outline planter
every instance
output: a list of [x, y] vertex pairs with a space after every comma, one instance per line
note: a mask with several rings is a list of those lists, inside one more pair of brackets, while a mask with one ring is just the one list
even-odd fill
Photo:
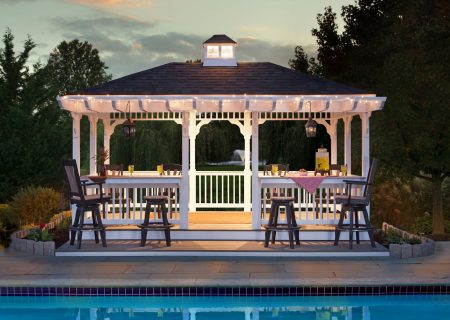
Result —
[[435, 250], [435, 244], [433, 240], [426, 237], [415, 235], [402, 230], [384, 222], [382, 226], [383, 233], [389, 230], [392, 230], [401, 234], [403, 238], [420, 240], [421, 244], [390, 244], [389, 246], [390, 256], [394, 258], [401, 259], [415, 258], [419, 257], [428, 256], [434, 254]]
[[[30, 240], [25, 238], [31, 231], [27, 229], [22, 229], [24, 230], [19, 230], [11, 234], [11, 243], [9, 248], [16, 251], [25, 253], [29, 255], [42, 256], [55, 256], [55, 241], [46, 241], [46, 242]], [[54, 216], [51, 220], [47, 225], [48, 228], [51, 229], [55, 228], [68, 214], [63, 212]]]

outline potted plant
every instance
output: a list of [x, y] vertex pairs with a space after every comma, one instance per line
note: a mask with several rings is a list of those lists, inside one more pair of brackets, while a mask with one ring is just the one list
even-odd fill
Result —
[[100, 148], [98, 153], [93, 157], [95, 159], [97, 166], [99, 176], [106, 176], [106, 172], [107, 172], [105, 164], [106, 160], [108, 160], [110, 155], [108, 149]]

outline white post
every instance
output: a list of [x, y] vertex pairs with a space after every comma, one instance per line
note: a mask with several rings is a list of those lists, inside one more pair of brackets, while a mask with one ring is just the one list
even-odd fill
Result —
[[95, 116], [89, 116], [90, 130], [90, 164], [89, 168], [90, 170], [90, 175], [94, 175], [97, 171], [95, 158], [94, 158], [97, 153], [97, 124], [98, 118]]
[[344, 161], [346, 166], [347, 164], [347, 174], [351, 175], [352, 169], [352, 161], [351, 152], [352, 148], [351, 129], [351, 125], [353, 117], [354, 116], [346, 116], [343, 118], [344, 122]]
[[362, 141], [362, 158], [361, 156], [362, 162], [361, 166], [362, 168], [362, 176], [367, 176], [369, 170], [370, 162], [370, 132], [369, 119], [371, 114], [369, 113], [361, 113], [360, 115], [361, 119]]
[[331, 119], [330, 122], [330, 126], [328, 132], [330, 136], [331, 146], [331, 164], [337, 164], [337, 127], [338, 119]]
[[261, 194], [259, 178], [259, 171], [258, 167], [259, 163], [259, 128], [258, 119], [259, 117], [257, 112], [252, 112], [252, 148], [251, 152], [252, 168], [252, 229], [260, 229], [261, 211]]
[[73, 127], [72, 134], [72, 156], [74, 160], [75, 158], [78, 168], [79, 172], [80, 170], [80, 122], [82, 115], [78, 113], [72, 113], [74, 112], [71, 113], [72, 119], [72, 123]]
[[[102, 119], [104, 127], [103, 146], [105, 150], [107, 149], [111, 155], [110, 143], [110, 139], [113, 132], [113, 127], [110, 123], [110, 120], [108, 119]], [[109, 158], [104, 162], [107, 164], [111, 163], [110, 162], [110, 158]]]
[[242, 133], [244, 137], [244, 212], [251, 212], [251, 180], [252, 175], [250, 167], [250, 158], [251, 160], [250, 151], [250, 140], [252, 135], [251, 114], [250, 112], [244, 112], [244, 123]]
[[[182, 175], [180, 191], [180, 227], [183, 229], [187, 229], [188, 227], [189, 201], [189, 197], [191, 193], [189, 190], [189, 126], [189, 112], [183, 112], [182, 117]], [[195, 190], [193, 193], [195, 196]]]
[[189, 192], [189, 211], [196, 211], [196, 160], [195, 153], [197, 129], [196, 126], [196, 115], [194, 111], [191, 111], [189, 114], [188, 130], [190, 147], [189, 150], [189, 160], [190, 164], [189, 169], [189, 188], [192, 192]]

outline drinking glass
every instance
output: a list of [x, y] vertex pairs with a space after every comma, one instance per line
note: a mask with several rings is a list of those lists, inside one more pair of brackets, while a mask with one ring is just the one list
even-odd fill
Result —
[[276, 175], [277, 174], [279, 170], [278, 165], [272, 165], [271, 172], [272, 170], [272, 175]]
[[345, 176], [347, 175], [347, 166], [346, 165], [342, 165], [341, 168], [342, 175]]
[[133, 174], [134, 170], [134, 165], [128, 165], [128, 170], [131, 176]]
[[163, 165], [157, 165], [157, 171], [161, 176], [163, 172]]

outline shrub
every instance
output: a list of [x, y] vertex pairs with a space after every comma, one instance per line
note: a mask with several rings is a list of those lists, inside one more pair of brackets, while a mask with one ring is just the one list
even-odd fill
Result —
[[18, 228], [18, 221], [12, 213], [10, 207], [6, 204], [0, 204], [0, 246], [7, 246], [10, 240], [10, 234], [15, 230]]
[[53, 240], [53, 235], [48, 232], [50, 231], [46, 228], [33, 228], [35, 229], [31, 229], [30, 232], [25, 238], [31, 240], [38, 241], [42, 241], [44, 242]]
[[50, 188], [30, 186], [29, 187], [23, 188], [14, 196], [10, 206], [12, 212], [18, 220], [21, 226], [28, 225], [36, 225], [42, 222], [47, 222], [58, 210], [61, 206], [61, 194]]
[[388, 229], [385, 234], [385, 241], [390, 244], [419, 244], [422, 242], [418, 239], [414, 238], [404, 238], [400, 232], [390, 229]]

